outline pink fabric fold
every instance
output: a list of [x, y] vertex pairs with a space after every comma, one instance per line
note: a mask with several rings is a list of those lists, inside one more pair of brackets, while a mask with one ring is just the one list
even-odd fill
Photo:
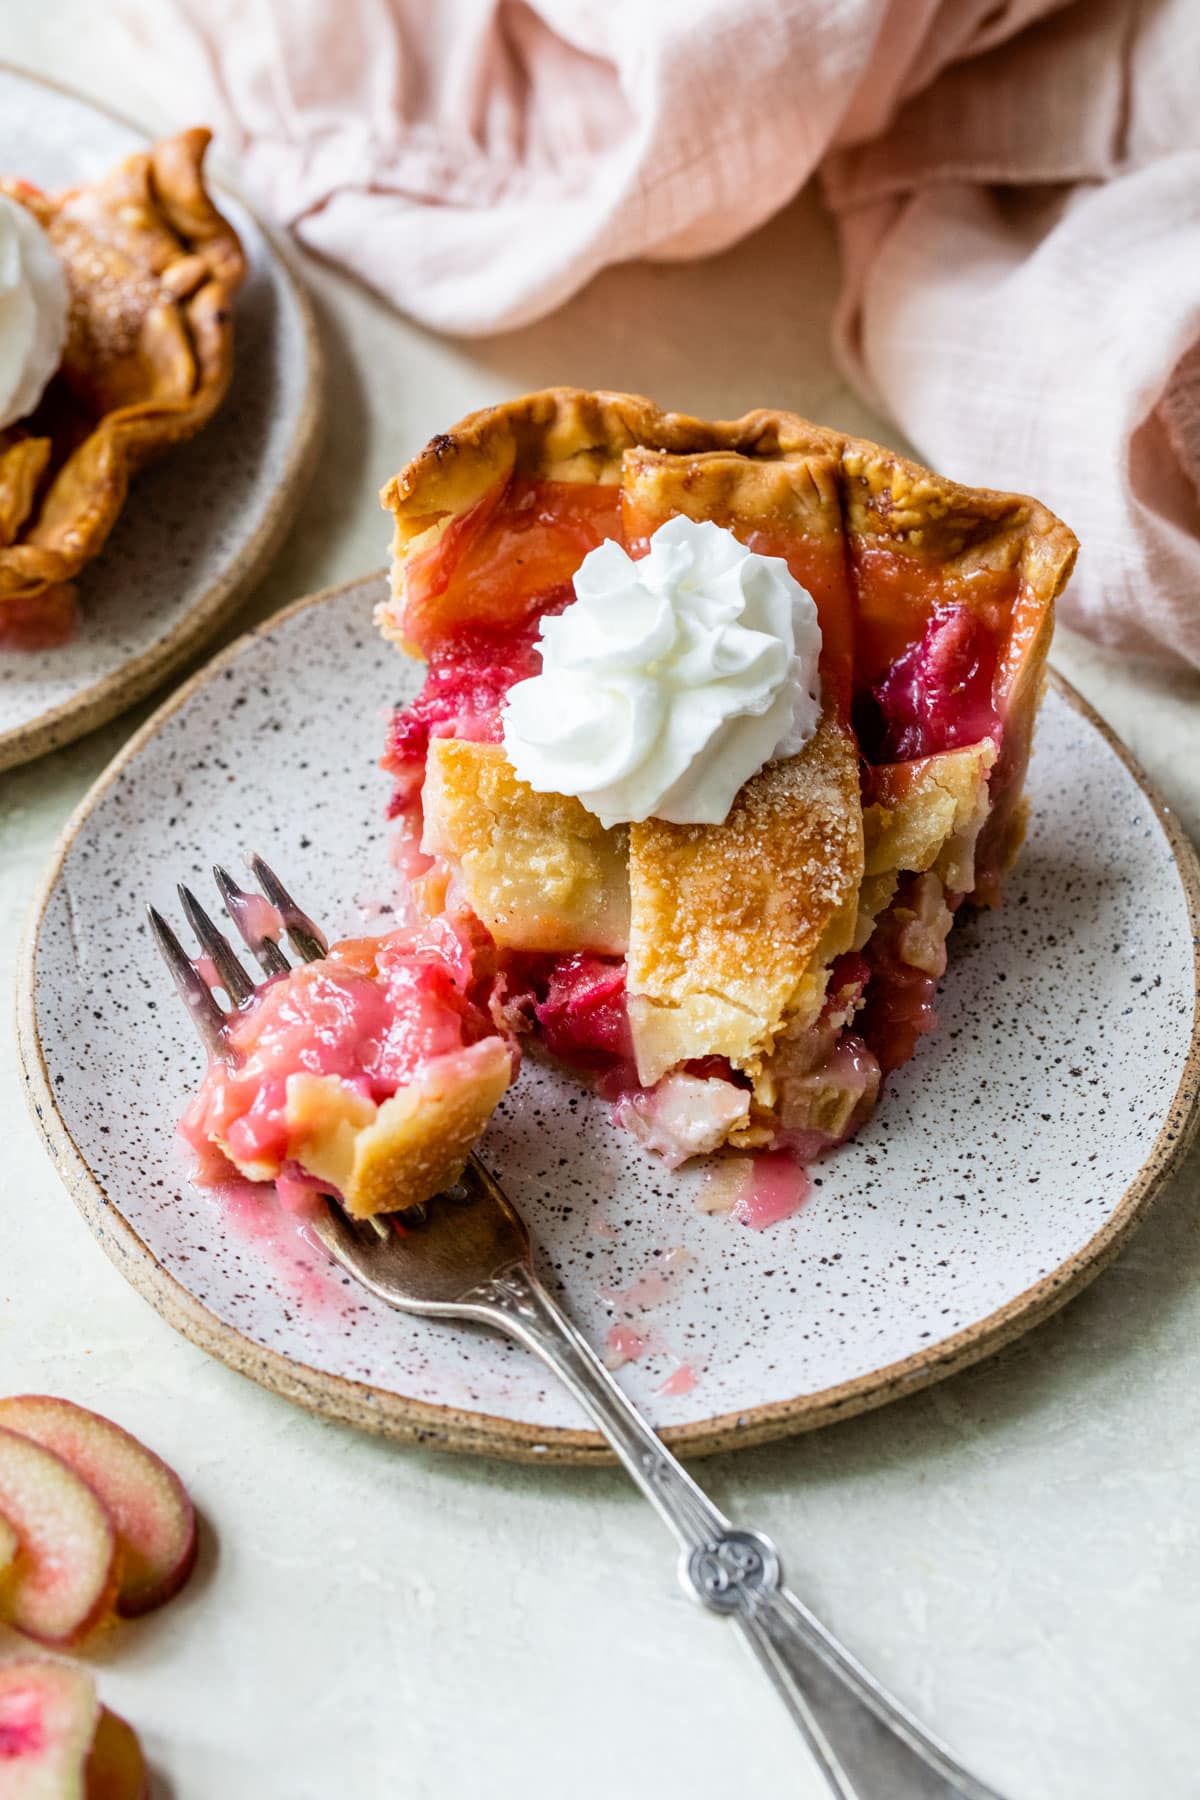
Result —
[[1190, 0], [510, 0], [161, 0], [138, 15], [138, 43], [169, 72], [178, 109], [217, 123], [251, 193], [311, 249], [345, 266], [427, 326], [473, 334], [526, 323], [560, 304], [605, 264], [637, 257], [684, 259], [724, 248], [763, 222], [818, 171], [841, 233], [846, 275], [834, 333], [843, 368], [932, 463], [967, 481], [1033, 492], [1070, 522], [1084, 546], [1062, 616], [1105, 643], [1200, 664], [1200, 104], [1200, 7]]

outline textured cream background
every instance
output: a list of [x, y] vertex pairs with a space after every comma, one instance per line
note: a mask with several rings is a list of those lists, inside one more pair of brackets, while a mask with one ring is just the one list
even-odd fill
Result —
[[[104, 1696], [139, 1725], [166, 1795], [178, 1800], [432, 1800], [570, 1792], [574, 1800], [724, 1800], [729, 1793], [817, 1800], [818, 1789], [781, 1711], [721, 1625], [696, 1614], [674, 1587], [671, 1548], [651, 1514], [616, 1475], [470, 1464], [366, 1440], [309, 1418], [235, 1377], [175, 1336], [107, 1264], [60, 1186], [24, 1113], [8, 1017], [0, 1046], [0, 1388], [61, 1391], [113, 1413], [180, 1466], [208, 1520], [199, 1572], [182, 1601], [109, 1639], [95, 1658]], [[777, 1535], [795, 1586], [868, 1662], [1013, 1800], [1190, 1800], [1200, 1787], [1195, 1675], [1200, 1649], [1200, 1447], [1200, 1165], [1194, 1157], [1119, 1263], [1064, 1314], [993, 1362], [900, 1405], [802, 1441], [710, 1463], [700, 1471], [726, 1510]], [[698, 267], [617, 269], [540, 327], [461, 347], [417, 331], [323, 268], [309, 266], [331, 372], [327, 445], [310, 501], [284, 552], [239, 622], [383, 561], [387, 533], [373, 491], [415, 446], [472, 405], [554, 379], [643, 389], [668, 404], [726, 414], [771, 401], [850, 427], [884, 430], [849, 395], [828, 363], [827, 325], [836, 279], [829, 230], [806, 198], [738, 251]], [[1055, 660], [1132, 744], [1195, 835], [1200, 831], [1200, 680], [1164, 677], [1060, 638]], [[9, 990], [28, 896], [67, 814], [142, 714], [0, 780], [0, 989]], [[88, 0], [4, 9], [0, 56], [79, 87], [157, 127], [180, 122], [130, 71], [124, 42]]]

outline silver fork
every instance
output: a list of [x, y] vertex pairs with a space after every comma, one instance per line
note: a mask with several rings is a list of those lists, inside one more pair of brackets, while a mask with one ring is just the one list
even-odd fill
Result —
[[[519, 1215], [478, 1159], [472, 1155], [457, 1186], [420, 1209], [419, 1228], [394, 1228], [394, 1216], [354, 1222], [331, 1198], [315, 1229], [332, 1259], [380, 1300], [406, 1314], [476, 1323], [500, 1330], [540, 1357], [577, 1399], [633, 1480], [673, 1533], [679, 1546], [678, 1576], [686, 1594], [708, 1610], [728, 1618], [759, 1660], [801, 1730], [830, 1790], [840, 1800], [1000, 1800], [1000, 1796], [966, 1771], [835, 1639], [784, 1585], [779, 1552], [765, 1534], [734, 1527], [663, 1444], [534, 1272], [529, 1234]], [[227, 1014], [161, 914], [149, 907], [150, 924], [175, 983], [209, 1054], [221, 1055]], [[232, 921], [266, 976], [282, 974], [291, 966], [258, 896], [248, 894], [219, 866], [213, 872]], [[238, 1007], [250, 997], [255, 985], [226, 938], [187, 887], [178, 890], [186, 917], [231, 1001]], [[264, 861], [254, 856], [249, 864], [297, 955], [309, 962], [326, 953], [327, 941]]]

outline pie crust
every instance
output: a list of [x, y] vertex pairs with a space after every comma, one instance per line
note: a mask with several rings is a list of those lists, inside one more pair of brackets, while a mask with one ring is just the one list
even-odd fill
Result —
[[743, 787], [723, 825], [675, 825], [653, 819], [630, 827], [629, 885], [631, 914], [627, 988], [629, 1013], [639, 1081], [649, 1088], [676, 1064], [712, 1056], [724, 1058], [737, 1070], [754, 1073], [788, 1021], [812, 1022], [823, 1003], [826, 971], [834, 958], [850, 948], [864, 863], [857, 749], [848, 733], [830, 712], [800, 755], [767, 766]]
[[464, 898], [498, 945], [516, 950], [624, 954], [629, 946], [629, 832], [623, 828], [608, 830], [574, 797], [534, 793], [515, 773], [500, 747], [454, 738], [438, 738], [430, 743], [423, 794], [426, 851], [453, 858]]

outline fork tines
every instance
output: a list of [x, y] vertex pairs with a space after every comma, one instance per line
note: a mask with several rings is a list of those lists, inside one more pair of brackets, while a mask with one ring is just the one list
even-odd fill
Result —
[[147, 911], [150, 925], [161, 953], [179, 993], [206, 1048], [214, 1055], [220, 1050], [225, 1015], [215, 999], [210, 988], [188, 957], [171, 927], [154, 906], [149, 904]]
[[[262, 888], [262, 894], [243, 890], [223, 866], [214, 866], [213, 874], [227, 911], [244, 944], [268, 977], [287, 972], [292, 967], [278, 940], [284, 932], [302, 961], [313, 961], [327, 954], [326, 938], [297, 904], [271, 868], [257, 855], [249, 863]], [[147, 910], [152, 932], [177, 989], [206, 1047], [212, 1055], [220, 1053], [227, 1014], [214, 997], [210, 980], [188, 955], [163, 915], [152, 904]], [[236, 955], [229, 940], [185, 884], [177, 886], [185, 916], [213, 970], [217, 981], [236, 1008], [251, 996], [257, 984]]]
[[217, 971], [222, 985], [232, 1001], [238, 1005], [254, 991], [254, 983], [240, 964], [227, 938], [214, 923], [189, 888], [179, 883], [177, 891], [189, 924]]

